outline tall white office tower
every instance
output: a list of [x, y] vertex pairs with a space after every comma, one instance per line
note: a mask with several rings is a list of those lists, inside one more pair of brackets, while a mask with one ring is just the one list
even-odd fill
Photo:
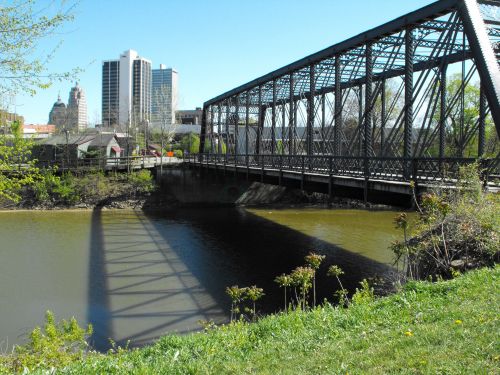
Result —
[[152, 82], [151, 69], [151, 61], [141, 57], [133, 50], [128, 50], [121, 54], [119, 60], [109, 60], [103, 62], [102, 80], [102, 114], [103, 126], [125, 128], [129, 125], [138, 126], [150, 121], [151, 113], [151, 86]]

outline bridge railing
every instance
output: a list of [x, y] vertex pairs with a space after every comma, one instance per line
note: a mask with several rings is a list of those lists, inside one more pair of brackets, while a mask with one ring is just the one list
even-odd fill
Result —
[[[200, 154], [187, 156], [186, 161], [196, 164], [209, 164], [224, 167], [230, 166], [268, 170], [336, 176], [345, 176], [376, 180], [398, 181], [435, 182], [451, 183], [457, 180], [460, 167], [477, 162], [476, 158], [420, 158], [382, 157], [335, 156], [325, 155], [268, 155], [241, 154], [235, 155], [227, 154]], [[487, 182], [498, 184], [500, 179], [500, 162], [498, 158], [479, 160], [479, 166], [483, 179]]]
[[130, 168], [131, 169], [150, 168], [160, 164], [167, 164], [169, 158], [145, 155], [143, 156], [115, 157], [103, 158], [75, 158], [41, 159], [37, 160], [37, 167], [44, 168], [56, 166], [60, 171], [72, 170], [80, 170], [101, 169], [105, 170], [122, 169]]

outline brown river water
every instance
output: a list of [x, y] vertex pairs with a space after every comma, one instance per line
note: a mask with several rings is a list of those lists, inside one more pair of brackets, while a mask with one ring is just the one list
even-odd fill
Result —
[[282, 305], [282, 293], [273, 281], [274, 277], [303, 263], [303, 257], [311, 250], [327, 255], [326, 263], [318, 272], [318, 300], [332, 299], [337, 286], [333, 280], [325, 276], [327, 265], [335, 263], [344, 269], [343, 283], [352, 291], [363, 278], [390, 273], [392, 256], [387, 246], [400, 235], [393, 227], [392, 220], [397, 212], [338, 209], [295, 209], [192, 208], [150, 213], [129, 210], [105, 211], [26, 211], [0, 212], [0, 352], [7, 352], [15, 344], [23, 343], [32, 328], [43, 323], [45, 311], [50, 310], [60, 319], [74, 316], [81, 324], [92, 323], [94, 327], [92, 345], [99, 350], [108, 349], [110, 337], [120, 345], [140, 346], [168, 333], [183, 333], [200, 329], [199, 320], [212, 320], [218, 323], [228, 322], [230, 301], [224, 292], [226, 285], [256, 285], [264, 288], [266, 294], [258, 306], [262, 314], [277, 311]]

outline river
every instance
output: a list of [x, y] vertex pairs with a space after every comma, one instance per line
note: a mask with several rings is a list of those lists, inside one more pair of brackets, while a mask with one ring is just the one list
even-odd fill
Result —
[[227, 322], [231, 303], [224, 291], [226, 286], [237, 284], [241, 286], [256, 285], [264, 288], [266, 294], [258, 306], [262, 313], [277, 311], [282, 303], [282, 292], [273, 281], [274, 277], [303, 263], [303, 257], [311, 250], [327, 255], [326, 263], [318, 273], [318, 300], [331, 299], [337, 286], [334, 280], [325, 276], [327, 264], [338, 263], [344, 270], [343, 282], [352, 291], [363, 278], [384, 275], [391, 271], [391, 253], [387, 246], [400, 235], [393, 227], [394, 211], [377, 211], [330, 209], [295, 209], [193, 208], [151, 213], [130, 210], [118, 211], [24, 211], [0, 212], [0, 351], [4, 352], [16, 344], [25, 342], [27, 333], [35, 326], [42, 324], [46, 310], [52, 310], [58, 319], [74, 316], [81, 324], [92, 323], [94, 327], [93, 346], [101, 351], [109, 348], [109, 337], [122, 346], [129, 340], [131, 346], [143, 345], [168, 332], [182, 333], [199, 329], [199, 320], [212, 320], [217, 323]]

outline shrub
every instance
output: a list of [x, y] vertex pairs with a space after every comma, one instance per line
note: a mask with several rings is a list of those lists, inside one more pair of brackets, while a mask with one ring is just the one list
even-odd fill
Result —
[[129, 176], [129, 183], [133, 186], [134, 194], [150, 192], [154, 189], [154, 185], [152, 176], [149, 170], [145, 169], [139, 171], [131, 173]]
[[68, 321], [64, 320], [56, 324], [54, 315], [48, 310], [46, 315], [46, 322], [43, 328], [37, 327], [30, 333], [28, 343], [24, 345], [15, 347], [12, 354], [3, 358], [3, 365], [6, 370], [14, 373], [32, 371], [37, 369], [60, 368], [83, 358], [85, 354], [89, 349], [87, 340], [92, 334], [92, 325], [89, 324], [86, 329], [81, 328], [74, 317]]
[[66, 173], [61, 177], [55, 175], [55, 171], [52, 169], [46, 169], [41, 174], [39, 178], [33, 183], [31, 188], [37, 201], [42, 203], [51, 201], [56, 202], [60, 202], [66, 204], [74, 204], [79, 198], [76, 189], [75, 177], [70, 173]]
[[183, 151], [179, 149], [175, 149], [177, 150], [174, 150], [174, 156], [178, 158], [183, 158]]
[[[404, 242], [397, 242], [392, 245], [392, 249], [396, 256], [396, 263], [402, 263], [408, 277], [422, 279], [438, 275], [449, 278], [459, 271], [493, 264], [498, 253], [499, 243], [500, 215], [498, 215], [500, 207], [500, 198], [494, 194], [489, 194], [483, 190], [477, 163], [460, 168], [456, 189], [445, 190], [437, 188], [430, 192], [423, 195], [418, 206], [419, 218], [413, 230], [413, 234], [405, 237]], [[396, 227], [403, 229], [405, 233], [409, 231], [409, 227], [405, 217], [399, 215], [395, 221]]]

